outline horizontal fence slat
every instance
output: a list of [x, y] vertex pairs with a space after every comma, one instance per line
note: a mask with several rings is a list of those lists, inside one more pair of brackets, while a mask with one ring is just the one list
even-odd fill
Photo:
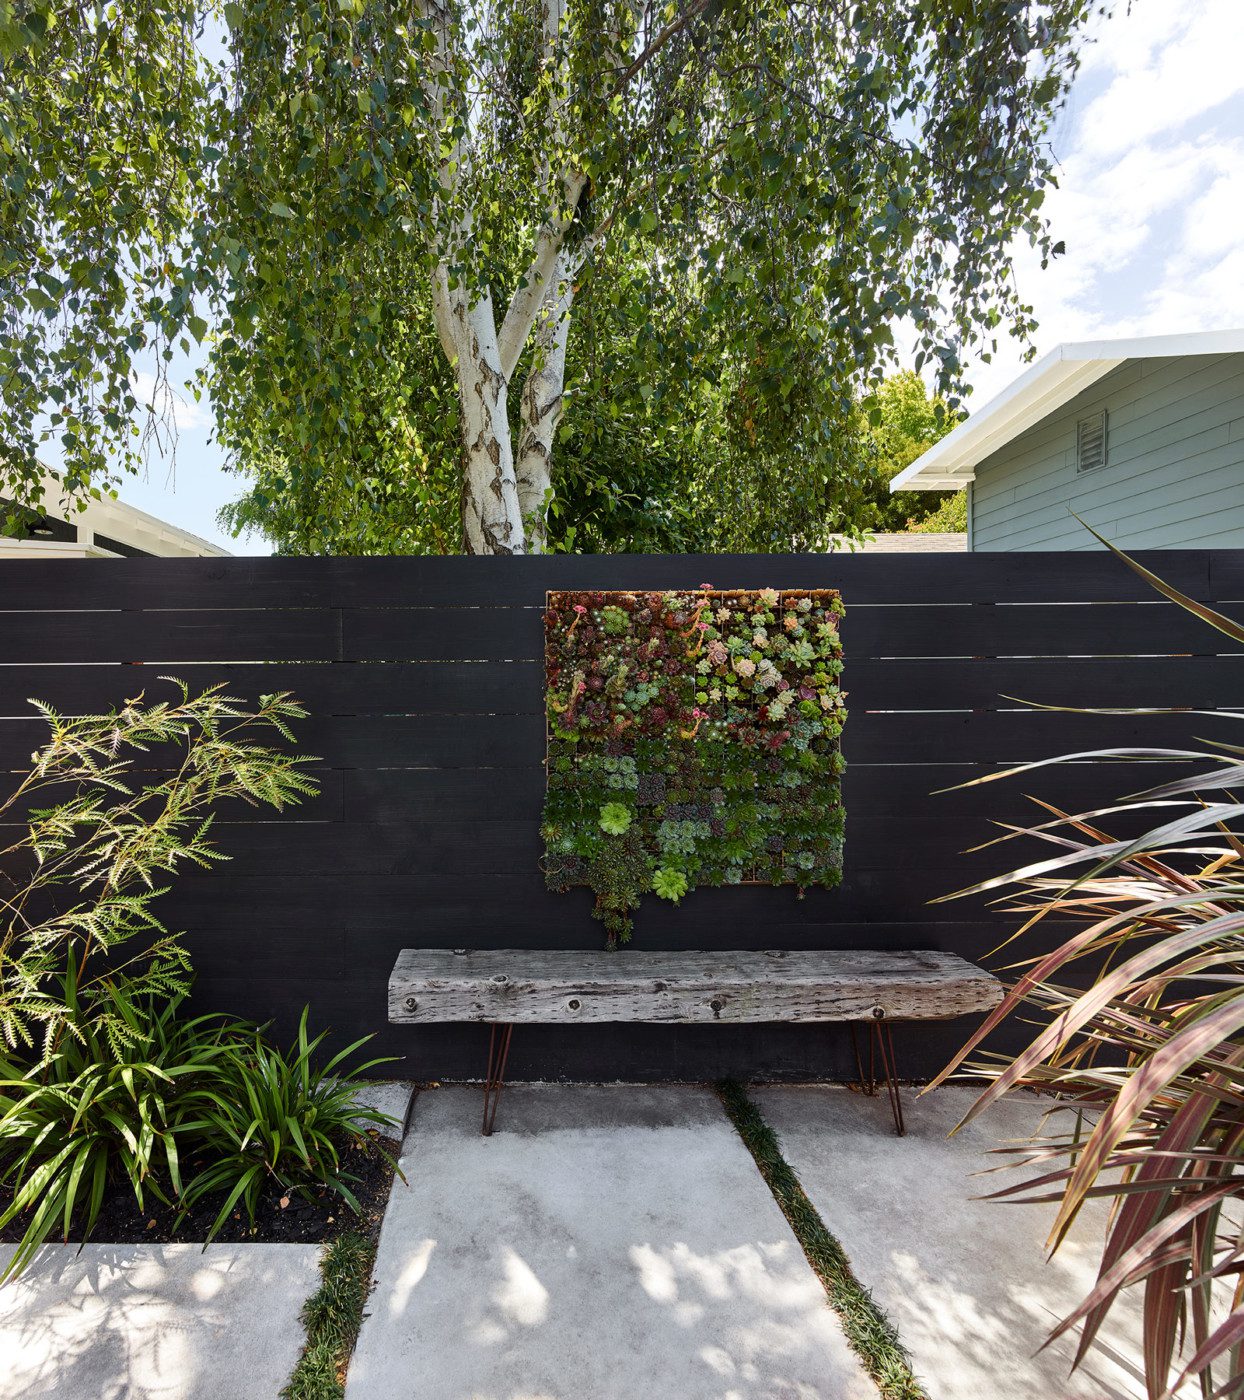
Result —
[[543, 666], [537, 662], [448, 662], [366, 664], [276, 662], [264, 665], [189, 663], [160, 666], [33, 666], [0, 664], [0, 716], [16, 717], [32, 713], [28, 699], [37, 697], [68, 715], [105, 710], [143, 692], [150, 699], [172, 698], [177, 691], [160, 677], [169, 675], [187, 683], [195, 694], [219, 682], [232, 694], [252, 702], [265, 692], [290, 691], [315, 715], [386, 714], [538, 714], [543, 712]]
[[[542, 606], [546, 590], [572, 588], [693, 589], [706, 581], [723, 588], [840, 587], [847, 602], [900, 604], [932, 596], [943, 602], [1071, 602], [1151, 600], [1154, 591], [1120, 561], [1100, 550], [1081, 552], [909, 555], [884, 554], [665, 556], [658, 555], [399, 558], [283, 558], [0, 561], [0, 610], [140, 608], [368, 607], [381, 598], [393, 605], [427, 607]], [[1244, 571], [1233, 551], [1139, 551], [1135, 557], [1176, 587], [1200, 599], [1244, 599]]]
[[1244, 709], [1244, 652], [1228, 656], [954, 660], [854, 659], [848, 649], [842, 680], [849, 710], [984, 710], [1014, 708], [1019, 702], [1078, 707], [1180, 707]]
[[[922, 603], [910, 606], [856, 605], [844, 625], [844, 638], [852, 654], [865, 657], [947, 657], [1104, 656], [1163, 654], [1214, 654], [1231, 649], [1230, 643], [1202, 621], [1171, 602], [1011, 605]], [[414, 609], [388, 607], [345, 610], [343, 618], [345, 660], [539, 660], [543, 653], [542, 612], [537, 608]]]
[[1244, 740], [1244, 726], [1228, 716], [1192, 714], [1148, 715], [1084, 714], [1021, 709], [898, 713], [855, 710], [850, 713], [843, 736], [843, 751], [849, 765], [945, 762], [973, 763], [988, 769], [1068, 754], [1123, 747], [1189, 748], [1202, 736], [1228, 741]]
[[[542, 666], [537, 662], [449, 662], [352, 664], [279, 662], [261, 666], [197, 664], [162, 666], [0, 666], [0, 716], [30, 715], [29, 697], [39, 698], [70, 714], [114, 705], [143, 692], [150, 698], [174, 694], [159, 678], [169, 674], [187, 682], [196, 692], [220, 680], [239, 697], [253, 701], [262, 691], [289, 690], [315, 714], [543, 714]], [[869, 659], [848, 650], [842, 681], [851, 710], [981, 710], [1014, 708], [1019, 701], [1068, 706], [1244, 708], [1244, 653], [1228, 656], [1080, 658], [987, 659]]]
[[351, 608], [343, 611], [344, 656], [347, 661], [541, 660], [543, 656], [543, 611], [540, 607], [414, 608]]
[[[440, 872], [406, 875], [235, 876], [225, 868], [210, 877], [185, 875], [161, 902], [161, 917], [172, 927], [195, 928], [248, 920], [258, 931], [267, 921], [304, 922], [309, 930], [345, 923], [415, 936], [425, 929], [424, 946], [457, 946], [468, 929], [490, 928], [494, 946], [510, 946], [510, 937], [544, 935], [555, 946], [595, 946], [604, 942], [603, 930], [591, 917], [593, 895], [585, 888], [551, 896], [540, 873], [447, 875]], [[660, 947], [693, 931], [710, 945], [724, 922], [737, 921], [764, 945], [763, 931], [772, 924], [918, 920], [930, 900], [950, 893], [958, 881], [945, 865], [924, 869], [908, 867], [896, 849], [881, 869], [863, 870], [853, 855], [842, 885], [834, 890], [810, 890], [802, 901], [793, 887], [746, 886], [698, 889], [676, 908], [654, 897], [645, 900], [639, 921], [647, 946]]]
[[[842, 627], [847, 656], [912, 658], [1095, 657], [1164, 654], [1213, 655], [1238, 649], [1228, 639], [1186, 610], [1172, 603], [1041, 604], [1037, 605], [973, 604], [947, 605], [932, 601], [906, 606], [863, 606], [850, 609]], [[1244, 610], [1237, 604], [1225, 607], [1227, 613], [1244, 617]]]
[[181, 662], [276, 661], [333, 661], [340, 655], [340, 612], [332, 609], [203, 609], [111, 611], [0, 612], [0, 659], [5, 663], [79, 663], [123, 662], [163, 665]]

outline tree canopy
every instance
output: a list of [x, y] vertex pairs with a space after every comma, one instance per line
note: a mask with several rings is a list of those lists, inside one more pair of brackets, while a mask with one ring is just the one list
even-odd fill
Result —
[[40, 444], [58, 437], [70, 492], [108, 485], [160, 426], [133, 392], [137, 356], [163, 357], [180, 336], [204, 340], [220, 441], [252, 487], [234, 515], [302, 549], [453, 548], [489, 553], [622, 542], [648, 549], [708, 535], [718, 547], [804, 548], [859, 522], [860, 454], [850, 449], [855, 405], [892, 366], [896, 325], [911, 326], [917, 370], [930, 362], [953, 410], [965, 349], [1032, 329], [1011, 277], [1010, 249], [1017, 236], [1055, 252], [1039, 209], [1052, 169], [1047, 130], [1073, 76], [1080, 28], [1097, 2], [715, 0], [229, 0], [220, 10], [224, 59], [213, 58], [210, 0], [127, 0], [126, 5], [0, 0], [0, 387], [0, 491], [21, 502], [33, 490]]
[[859, 436], [860, 447], [871, 475], [868, 498], [859, 511], [860, 523], [871, 530], [897, 532], [920, 527], [935, 514], [944, 528], [966, 528], [949, 524], [956, 518], [955, 494], [906, 491], [891, 494], [889, 485], [893, 478], [954, 427], [960, 416], [950, 411], [942, 398], [930, 395], [922, 378], [908, 369], [889, 376], [879, 385], [861, 416], [867, 421]]

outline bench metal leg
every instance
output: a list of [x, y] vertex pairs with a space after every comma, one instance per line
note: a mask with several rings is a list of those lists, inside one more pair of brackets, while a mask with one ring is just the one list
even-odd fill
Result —
[[484, 1097], [482, 1135], [488, 1136], [492, 1134], [498, 1105], [503, 1087], [513, 1028], [512, 1023], [491, 1023], [488, 1064], [484, 1087]]
[[880, 1060], [897, 1136], [905, 1136], [905, 1128], [897, 1075], [891, 1023], [880, 1018], [870, 1022], [868, 1073], [865, 1077], [858, 1039], [856, 1022], [850, 1023], [859, 1084], [863, 1090], [871, 1096], [877, 1093], [876, 1061]]

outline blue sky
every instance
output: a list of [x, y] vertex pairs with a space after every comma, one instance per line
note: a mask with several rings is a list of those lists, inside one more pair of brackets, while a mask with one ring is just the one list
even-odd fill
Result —
[[[1048, 196], [1046, 209], [1068, 253], [1044, 273], [1027, 248], [1016, 251], [1019, 291], [1036, 308], [1040, 352], [1066, 340], [1244, 327], [1244, 0], [1133, 0], [1130, 15], [1121, 0], [1118, 14], [1095, 25], [1078, 81], [1053, 136], [1060, 163], [1060, 187]], [[211, 441], [211, 407], [183, 393], [174, 404], [179, 427], [176, 461], [152, 459], [146, 478], [125, 481], [121, 498], [238, 553], [266, 553], [261, 540], [230, 540], [215, 525], [216, 509], [239, 494], [239, 482], [223, 470], [223, 454]], [[979, 407], [1022, 368], [1018, 351], [1006, 344], [992, 364], [975, 366], [972, 405]], [[174, 366], [174, 383], [187, 377], [190, 366]]]

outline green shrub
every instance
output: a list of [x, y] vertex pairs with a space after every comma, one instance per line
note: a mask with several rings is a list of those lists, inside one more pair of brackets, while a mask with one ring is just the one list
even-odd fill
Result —
[[[227, 1200], [210, 1232], [214, 1235], [239, 1199], [252, 1218], [265, 1185], [301, 1192], [328, 1185], [357, 1210], [341, 1151], [391, 1119], [356, 1107], [345, 1063], [362, 1041], [317, 1068], [311, 1062], [324, 1037], [308, 1038], [305, 1010], [296, 1044], [287, 1056], [268, 1044], [260, 1028], [219, 1016], [178, 1019], [193, 973], [179, 934], [165, 929], [152, 906], [169, 875], [224, 859], [210, 840], [214, 808], [226, 798], [279, 809], [317, 791], [300, 758], [255, 741], [255, 735], [293, 740], [289, 722], [306, 713], [288, 694], [263, 696], [253, 712], [215, 686], [195, 697], [178, 681], [179, 700], [146, 704], [141, 696], [106, 714], [66, 718], [40, 703], [51, 736], [0, 806], [0, 821], [25, 817], [24, 834], [0, 852], [0, 1183], [13, 1198], [0, 1214], [0, 1226], [24, 1218], [25, 1230], [6, 1273], [17, 1273], [52, 1234], [92, 1233], [108, 1188], [127, 1182], [141, 1210], [148, 1195], [178, 1209], [177, 1224], [194, 1204], [218, 1190]], [[208, 1161], [188, 1182], [182, 1174], [191, 1157]]]
[[284, 1195], [309, 1195], [314, 1188], [326, 1187], [338, 1193], [356, 1214], [361, 1209], [350, 1185], [358, 1180], [343, 1164], [342, 1147], [370, 1141], [366, 1127], [392, 1124], [392, 1118], [355, 1102], [356, 1076], [387, 1061], [373, 1059], [347, 1075], [340, 1072], [346, 1060], [372, 1037], [363, 1037], [318, 1066], [314, 1059], [325, 1035], [309, 1038], [304, 1008], [296, 1040], [287, 1054], [268, 1043], [259, 1028], [232, 1036], [223, 1055], [214, 1064], [212, 1080], [202, 1093], [203, 1118], [194, 1124], [196, 1136], [211, 1163], [187, 1184], [182, 1199], [183, 1213], [207, 1195], [225, 1192], [225, 1201], [207, 1236], [212, 1239], [239, 1201], [253, 1226], [259, 1200], [265, 1188], [278, 1187]]
[[102, 1018], [84, 1015], [71, 977], [62, 987], [63, 1005], [75, 1019], [49, 1058], [34, 1066], [24, 1066], [12, 1057], [0, 1057], [0, 1183], [12, 1190], [13, 1200], [0, 1216], [1, 1227], [29, 1211], [30, 1219], [5, 1275], [22, 1270], [36, 1249], [54, 1232], [66, 1237], [76, 1219], [87, 1236], [94, 1229], [106, 1187], [115, 1180], [127, 1181], [141, 1210], [148, 1191], [165, 1203], [182, 1189], [181, 1165], [195, 1136], [196, 1098], [224, 1058], [220, 1018], [177, 1019], [180, 997], [130, 1002], [115, 992], [108, 1022], [124, 1024], [125, 1035], [104, 1035]]

